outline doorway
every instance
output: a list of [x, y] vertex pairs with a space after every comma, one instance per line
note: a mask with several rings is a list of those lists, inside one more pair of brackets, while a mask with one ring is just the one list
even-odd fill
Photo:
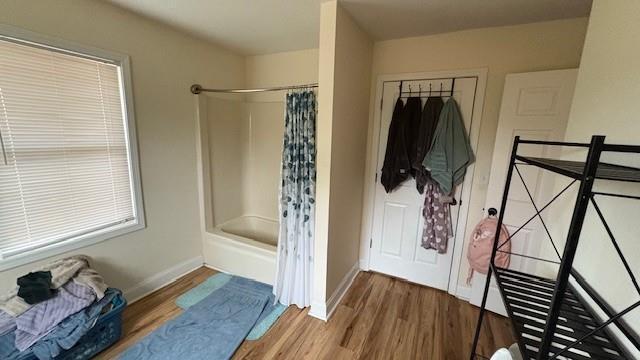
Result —
[[423, 220], [422, 212], [424, 197], [416, 191], [415, 180], [409, 179], [390, 193], [386, 193], [380, 181], [380, 172], [385, 154], [388, 130], [394, 106], [401, 92], [411, 92], [417, 96], [421, 89], [423, 105], [430, 88], [433, 96], [439, 96], [441, 88], [445, 96], [453, 88], [453, 96], [459, 106], [472, 147], [476, 153], [486, 78], [486, 70], [479, 71], [447, 72], [381, 76], [378, 81], [376, 104], [380, 104], [374, 113], [373, 134], [371, 142], [367, 175], [372, 177], [366, 190], [365, 217], [363, 224], [363, 240], [366, 244], [363, 248], [363, 268], [383, 273], [419, 284], [447, 291], [452, 294], [456, 294], [458, 273], [463, 243], [474, 169], [472, 164], [468, 169], [463, 183], [457, 187], [455, 195], [458, 204], [451, 207], [452, 224], [454, 236], [449, 241], [446, 253], [440, 255], [434, 250], [427, 250], [421, 247]]

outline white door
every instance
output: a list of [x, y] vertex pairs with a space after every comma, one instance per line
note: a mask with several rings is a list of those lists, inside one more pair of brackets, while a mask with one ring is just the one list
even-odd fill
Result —
[[[378, 177], [376, 183], [370, 258], [370, 269], [417, 283], [447, 291], [455, 238], [449, 240], [447, 254], [439, 254], [434, 250], [427, 250], [421, 247], [421, 240], [423, 221], [422, 211], [424, 198], [416, 189], [415, 180], [411, 179], [406, 181], [390, 193], [386, 193]], [[377, 159], [377, 170], [379, 174], [383, 164], [389, 126], [394, 106], [399, 94], [400, 81], [389, 81], [384, 83], [380, 117], [380, 132]], [[458, 103], [468, 132], [471, 126], [474, 103], [478, 81], [477, 77], [456, 78], [454, 97]], [[426, 96], [430, 84], [435, 96], [441, 85], [444, 91], [451, 88], [451, 79], [444, 80], [419, 80], [403, 81], [403, 91], [418, 91], [420, 86]], [[458, 186], [456, 195], [459, 205], [450, 207], [454, 234], [457, 228], [461, 202], [468, 201], [460, 198], [463, 191], [463, 186]], [[473, 176], [473, 166], [467, 170], [467, 176]], [[423, 106], [426, 99], [422, 99]]]
[[[485, 209], [500, 207], [514, 137], [519, 136], [524, 140], [563, 141], [573, 95], [577, 73], [577, 69], [568, 69], [507, 75], [504, 89], [494, 149]], [[511, 234], [534, 215], [536, 211], [518, 174], [514, 169], [504, 220], [507, 228]], [[511, 239], [511, 252], [530, 256], [539, 257], [543, 246], [550, 246], [549, 240], [539, 218], [535, 218]], [[536, 167], [526, 166], [519, 166], [520, 173], [524, 179], [538, 209], [542, 208], [553, 196], [554, 182], [559, 179]], [[560, 149], [556, 146], [520, 145], [518, 149], [518, 155], [541, 157], [555, 157]], [[473, 278], [470, 303], [480, 306], [487, 276], [476, 273]], [[527, 272], [534, 272], [537, 261], [512, 254], [509, 269]], [[485, 308], [505, 315], [506, 313], [493, 279]]]

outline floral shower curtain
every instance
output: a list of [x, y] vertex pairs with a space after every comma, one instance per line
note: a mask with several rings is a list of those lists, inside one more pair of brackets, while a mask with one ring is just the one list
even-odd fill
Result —
[[316, 155], [316, 97], [312, 90], [305, 89], [288, 93], [286, 99], [285, 127], [282, 158], [280, 200], [280, 227], [278, 244], [277, 265], [274, 293], [279, 302], [286, 305], [294, 304], [301, 308], [310, 305], [312, 278], [315, 211]]

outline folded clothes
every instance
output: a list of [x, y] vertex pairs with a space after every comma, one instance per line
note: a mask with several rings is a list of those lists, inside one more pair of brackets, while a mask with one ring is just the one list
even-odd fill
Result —
[[92, 304], [88, 307], [68, 317], [54, 328], [46, 335], [25, 352], [21, 352], [15, 347], [16, 331], [10, 331], [4, 334], [0, 335], [0, 359], [5, 360], [14, 360], [26, 358], [30, 358], [28, 354], [32, 354], [41, 360], [47, 359], [48, 360], [55, 358], [63, 351], [71, 348], [76, 345], [85, 334], [93, 328], [102, 312], [103, 309], [108, 306], [116, 296], [122, 296], [119, 290], [109, 288], [105, 293], [105, 296], [99, 301]]
[[[51, 283], [51, 288], [56, 290], [71, 280], [79, 284], [85, 285], [91, 288], [95, 293], [98, 299], [102, 298], [107, 287], [102, 278], [99, 274], [90, 268], [89, 257], [82, 255], [78, 255], [54, 261], [40, 268], [36, 271], [50, 271], [52, 276]], [[18, 287], [4, 296], [0, 296], [0, 309], [10, 315], [16, 317], [31, 308], [32, 304], [29, 304], [18, 296]]]
[[86, 286], [70, 281], [59, 289], [58, 294], [53, 298], [35, 305], [25, 312], [16, 318], [16, 335], [15, 342], [16, 348], [20, 351], [24, 351], [51, 331], [58, 324], [71, 315], [76, 313], [92, 304], [96, 298], [95, 294], [92, 289]]
[[41, 360], [47, 360], [52, 359], [59, 355], [62, 351], [72, 348], [88, 331], [92, 329], [100, 315], [102, 314], [104, 308], [108, 306], [115, 297], [121, 295], [120, 291], [115, 289], [110, 288], [105, 292], [105, 296], [99, 301], [94, 303], [85, 309], [72, 315], [63, 321], [44, 337], [33, 345], [32, 350], [34, 355]]
[[17, 295], [27, 303], [32, 305], [49, 299], [55, 296], [55, 290], [51, 289], [52, 275], [50, 271], [35, 271], [37, 272], [32, 272], [17, 279], [17, 283], [19, 287]]
[[16, 327], [15, 318], [6, 313], [2, 311], [0, 311], [0, 336], [5, 334], [16, 329]]

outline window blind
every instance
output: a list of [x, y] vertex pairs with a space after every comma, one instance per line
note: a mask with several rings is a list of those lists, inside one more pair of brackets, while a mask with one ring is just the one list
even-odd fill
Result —
[[120, 69], [117, 65], [40, 47], [0, 39], [0, 149], [3, 153], [0, 157], [0, 256], [6, 258], [56, 243], [73, 240], [82, 236], [135, 221], [135, 210]]

